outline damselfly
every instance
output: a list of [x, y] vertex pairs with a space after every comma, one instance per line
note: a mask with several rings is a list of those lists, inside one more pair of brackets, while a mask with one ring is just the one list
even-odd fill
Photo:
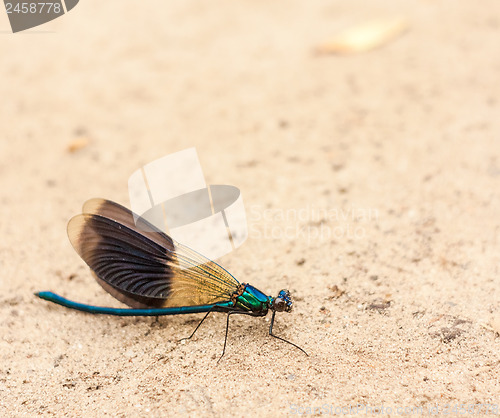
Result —
[[276, 312], [291, 312], [292, 300], [288, 290], [281, 290], [276, 297], [270, 297], [251, 285], [239, 282], [221, 266], [182, 244], [176, 242], [166, 234], [145, 220], [119, 204], [103, 199], [91, 199], [84, 204], [82, 214], [73, 217], [68, 224], [68, 235], [74, 248], [91, 269], [98, 283], [115, 298], [131, 307], [126, 309], [95, 306], [72, 301], [49, 291], [35, 293], [41, 298], [69, 308], [91, 313], [124, 316], [154, 316], [199, 313], [207, 313], [187, 339], [191, 339], [210, 312], [224, 312], [228, 314], [222, 358], [225, 352], [228, 334], [230, 315], [237, 314], [256, 316], [266, 316], [268, 312], [272, 312], [269, 330], [269, 335], [292, 345], [307, 355], [304, 349], [272, 333]]

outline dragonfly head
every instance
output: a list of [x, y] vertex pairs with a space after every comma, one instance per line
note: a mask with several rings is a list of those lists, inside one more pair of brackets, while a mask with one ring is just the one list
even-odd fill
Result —
[[281, 290], [276, 298], [272, 299], [270, 306], [270, 309], [277, 312], [291, 312], [293, 304], [291, 296], [289, 290]]

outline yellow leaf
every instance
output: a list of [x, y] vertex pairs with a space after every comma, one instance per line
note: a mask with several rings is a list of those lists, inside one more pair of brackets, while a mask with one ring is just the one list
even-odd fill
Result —
[[338, 34], [330, 40], [318, 46], [316, 52], [324, 54], [332, 53], [341, 54], [353, 54], [368, 51], [382, 46], [401, 35], [408, 30], [409, 25], [406, 19], [400, 18], [391, 18], [389, 19], [381, 19], [367, 22], [350, 28]]
[[73, 153], [80, 150], [81, 149], [86, 147], [89, 143], [90, 142], [88, 138], [84, 137], [80, 137], [71, 141], [68, 145], [67, 150], [69, 153]]

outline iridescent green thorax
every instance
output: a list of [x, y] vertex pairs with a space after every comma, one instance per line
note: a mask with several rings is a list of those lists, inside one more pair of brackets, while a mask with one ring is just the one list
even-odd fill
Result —
[[250, 285], [242, 283], [237, 291], [234, 296], [234, 304], [235, 308], [239, 308], [244, 311], [250, 311], [253, 315], [258, 316], [265, 316], [267, 313], [269, 308], [270, 302], [272, 298], [266, 295], [256, 288]]

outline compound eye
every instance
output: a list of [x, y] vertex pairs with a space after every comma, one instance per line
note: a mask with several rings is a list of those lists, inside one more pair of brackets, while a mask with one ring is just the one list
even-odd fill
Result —
[[286, 303], [283, 299], [279, 298], [276, 298], [274, 302], [274, 310], [278, 312], [283, 312], [286, 308]]

